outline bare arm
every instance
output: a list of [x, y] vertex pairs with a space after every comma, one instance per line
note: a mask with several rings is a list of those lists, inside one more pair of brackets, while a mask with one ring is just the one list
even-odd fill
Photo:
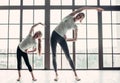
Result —
[[36, 50], [36, 48], [34, 48], [31, 50], [26, 49], [25, 52], [28, 53], [35, 52]]
[[74, 37], [72, 38], [68, 38], [65, 36], [66, 41], [71, 41], [75, 42], [77, 39], [77, 35], [78, 29], [73, 30], [74, 32]]
[[38, 23], [33, 25], [30, 30], [29, 33], [29, 34], [33, 34], [32, 33], [34, 29], [34, 27], [35, 27], [40, 24], [44, 26], [46, 26], [42, 23], [40, 22]]
[[105, 9], [98, 7], [82, 7], [76, 10], [69, 14], [73, 16], [80, 12], [84, 10], [93, 9], [95, 9], [99, 12], [103, 11]]

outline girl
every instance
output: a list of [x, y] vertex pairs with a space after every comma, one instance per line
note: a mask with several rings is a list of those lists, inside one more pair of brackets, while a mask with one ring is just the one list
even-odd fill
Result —
[[[41, 51], [41, 38], [42, 34], [41, 31], [34, 32], [36, 33], [32, 36], [32, 31], [33, 33], [34, 27], [35, 27], [40, 24], [43, 25], [45, 24], [39, 23], [36, 24], [31, 27], [31, 28], [29, 33], [25, 39], [21, 42], [19, 44], [17, 48], [17, 65], [18, 73], [18, 77], [17, 81], [20, 81], [21, 75], [21, 71], [20, 73], [21, 67], [21, 58], [22, 56], [31, 74], [32, 78], [33, 81], [37, 81], [36, 80], [33, 74], [31, 65], [30, 65], [28, 57], [28, 53], [36, 51], [36, 39], [38, 39], [38, 52], [40, 55]], [[32, 50], [28, 50], [31, 48], [34, 48]]]

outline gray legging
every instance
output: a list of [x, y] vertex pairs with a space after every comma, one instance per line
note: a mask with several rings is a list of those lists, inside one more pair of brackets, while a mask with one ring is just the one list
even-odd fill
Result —
[[63, 50], [66, 56], [67, 60], [68, 60], [70, 65], [74, 72], [75, 70], [75, 68], [72, 60], [70, 56], [67, 44], [64, 38], [62, 37], [54, 31], [52, 32], [51, 41], [51, 45], [53, 58], [53, 66], [55, 71], [57, 71], [56, 57], [56, 49], [57, 43], [59, 43]]

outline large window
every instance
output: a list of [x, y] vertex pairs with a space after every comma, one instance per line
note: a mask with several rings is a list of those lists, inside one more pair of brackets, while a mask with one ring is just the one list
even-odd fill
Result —
[[[34, 53], [30, 53], [29, 55], [29, 59], [33, 69], [53, 69], [52, 60], [52, 56], [50, 44], [50, 37], [52, 32], [56, 26], [60, 23], [62, 19], [70, 13], [78, 8], [83, 6], [96, 7], [101, 7], [105, 9], [106, 10], [101, 13], [99, 13], [95, 10], [84, 10], [83, 13], [85, 13], [85, 17], [81, 24], [77, 21], [78, 31], [78, 38], [76, 42], [67, 42], [69, 47], [70, 55], [75, 65], [76, 69], [93, 69], [116, 68], [120, 67], [120, 54], [119, 50], [120, 38], [119, 30], [120, 22], [120, 13], [118, 7], [119, 9], [120, 1], [118, 0], [67, 0], [7, 0], [3, 1], [0, 1], [0, 69], [16, 69], [17, 64], [16, 55], [16, 49], [20, 41], [22, 41], [27, 35], [31, 27], [34, 23], [41, 22], [45, 23], [48, 27], [39, 26], [35, 28], [35, 31], [40, 30], [41, 30], [43, 34], [42, 41], [42, 55], [38, 56], [36, 52]], [[59, 45], [57, 45], [57, 61], [58, 69], [71, 69], [63, 51]], [[67, 37], [72, 39], [73, 35], [73, 31], [71, 30], [67, 32]], [[22, 66], [23, 69], [27, 69], [26, 64], [25, 66], [24, 60]]]
[[[0, 69], [15, 69], [17, 68], [17, 64], [16, 53], [17, 47], [20, 41], [26, 37], [29, 32], [29, 31], [31, 27], [34, 23], [40, 22], [44, 23], [44, 19], [45, 15], [44, 9], [35, 9], [30, 7], [30, 9], [20, 8], [19, 9], [22, 0], [7, 0], [5, 1], [0, 1], [0, 9], [1, 7], [0, 14], [0, 46], [1, 44], [0, 51]], [[42, 55], [40, 56], [37, 55], [37, 52], [29, 54], [29, 59], [31, 64], [34, 70], [35, 69], [44, 69], [44, 28], [43, 26], [39, 26], [35, 28], [34, 32], [38, 30], [41, 30], [43, 32], [42, 43]], [[27, 1], [29, 0], [24, 0], [23, 3], [23, 6], [26, 7], [25, 5], [44, 5], [44, 0], [42, 0], [42, 3], [38, 2], [40, 1], [38, 0], [33, 1], [35, 0]], [[27, 69], [26, 65], [25, 64], [23, 59], [22, 62], [22, 67], [23, 69]], [[9, 6], [13, 8], [11, 8], [7, 7]], [[4, 8], [5, 7], [7, 8]]]
[[[120, 28], [119, 25], [120, 27], [120, 19], [119, 21], [120, 16], [120, 12], [118, 11], [107, 11], [103, 13], [102, 21], [103, 27], [103, 57], [104, 67], [120, 67], [120, 62], [119, 64], [120, 56], [120, 50], [119, 46], [120, 42], [120, 36], [119, 32]], [[108, 18], [110, 19], [105, 19]], [[107, 13], [107, 17], [106, 15]]]

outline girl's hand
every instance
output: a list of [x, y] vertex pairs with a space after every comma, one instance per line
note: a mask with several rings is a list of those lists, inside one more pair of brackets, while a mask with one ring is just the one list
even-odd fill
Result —
[[28, 53], [27, 49], [26, 48], [25, 53]]

